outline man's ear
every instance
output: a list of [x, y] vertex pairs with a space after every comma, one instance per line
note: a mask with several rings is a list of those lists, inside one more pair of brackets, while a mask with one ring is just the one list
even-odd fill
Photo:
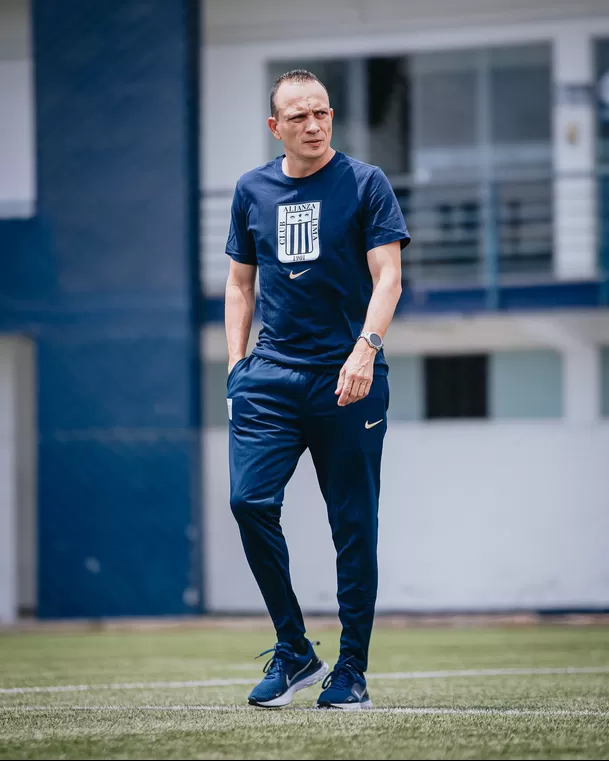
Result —
[[273, 135], [277, 140], [281, 140], [280, 134], [278, 130], [278, 124], [277, 120], [274, 116], [270, 116], [267, 121], [268, 126]]

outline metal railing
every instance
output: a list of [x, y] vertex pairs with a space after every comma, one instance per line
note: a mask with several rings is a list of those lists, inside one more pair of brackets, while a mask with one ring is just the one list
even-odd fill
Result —
[[[555, 223], [554, 201], [556, 177], [548, 175], [529, 178], [420, 184], [394, 181], [393, 185], [412, 236], [412, 243], [403, 251], [403, 275], [405, 287], [416, 290], [453, 289], [474, 287], [495, 288], [499, 285], [550, 282], [554, 280], [554, 249]], [[228, 269], [228, 259], [224, 253], [229, 224], [232, 190], [206, 191], [202, 196], [202, 285], [206, 296], [222, 295]], [[600, 171], [597, 178], [598, 250], [599, 278], [609, 271], [609, 173]]]
[[552, 269], [552, 185], [549, 178], [517, 180], [405, 186], [394, 188], [412, 234], [412, 242], [404, 253], [403, 272], [406, 283], [429, 288], [488, 284], [497, 279], [548, 277]]

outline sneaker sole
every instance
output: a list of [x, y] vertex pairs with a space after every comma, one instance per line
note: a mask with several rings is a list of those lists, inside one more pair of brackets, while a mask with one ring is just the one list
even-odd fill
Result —
[[320, 667], [313, 674], [289, 686], [287, 690], [281, 695], [269, 701], [262, 702], [249, 699], [249, 704], [253, 706], [267, 708], [275, 708], [282, 707], [291, 703], [296, 692], [314, 685], [325, 678], [329, 671], [329, 665], [322, 661]]
[[371, 709], [373, 705], [371, 700], [354, 703], [332, 703], [326, 702], [322, 703], [318, 703], [317, 708], [323, 710], [330, 710], [334, 709], [346, 711], [355, 711]]

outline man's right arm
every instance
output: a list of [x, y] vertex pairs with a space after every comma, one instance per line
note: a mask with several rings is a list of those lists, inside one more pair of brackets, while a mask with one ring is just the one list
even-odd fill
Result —
[[225, 324], [228, 352], [228, 368], [229, 374], [237, 361], [245, 357], [255, 309], [255, 286], [257, 267], [254, 265], [241, 263], [231, 259], [225, 294]]

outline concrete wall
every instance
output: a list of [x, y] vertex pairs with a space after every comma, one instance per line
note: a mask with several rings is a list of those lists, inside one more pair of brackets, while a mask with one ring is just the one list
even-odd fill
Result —
[[[606, 482], [609, 423], [584, 426], [545, 422], [390, 424], [383, 462], [379, 545], [380, 571], [378, 610], [422, 611], [609, 607], [609, 510]], [[206, 432], [206, 567], [208, 608], [213, 611], [266, 610], [244, 557], [235, 521], [228, 506], [227, 431], [217, 429]], [[312, 611], [335, 611], [335, 555], [312, 463], [306, 453], [286, 491], [283, 522], [290, 549], [293, 581], [303, 608]]]
[[[390, 373], [392, 396], [383, 464], [380, 517], [380, 571], [379, 610], [422, 611], [609, 607], [609, 498], [606, 487], [609, 420], [601, 416], [602, 390], [609, 381], [600, 369], [609, 341], [609, 313], [605, 311], [573, 313], [501, 315], [394, 322], [388, 336], [389, 363], [398, 370], [397, 358], [425, 354], [489, 352], [501, 376], [488, 421], [397, 421], [393, 409], [403, 418], [416, 413], [418, 389], [403, 387], [414, 382], [412, 373]], [[244, 559], [237, 528], [229, 508], [228, 433], [224, 423], [207, 429], [204, 440], [206, 597], [211, 611], [264, 610], [263, 602]], [[283, 523], [290, 547], [294, 582], [304, 608], [310, 611], [335, 611], [335, 555], [314, 470], [307, 452], [286, 490]], [[207, 396], [207, 408], [226, 412], [222, 328], [208, 328], [204, 348], [208, 361], [217, 363], [219, 380]], [[526, 371], [538, 383], [523, 404], [510, 399], [524, 390], [519, 382]], [[537, 404], [538, 420], [531, 405], [545, 390], [549, 396]]]

